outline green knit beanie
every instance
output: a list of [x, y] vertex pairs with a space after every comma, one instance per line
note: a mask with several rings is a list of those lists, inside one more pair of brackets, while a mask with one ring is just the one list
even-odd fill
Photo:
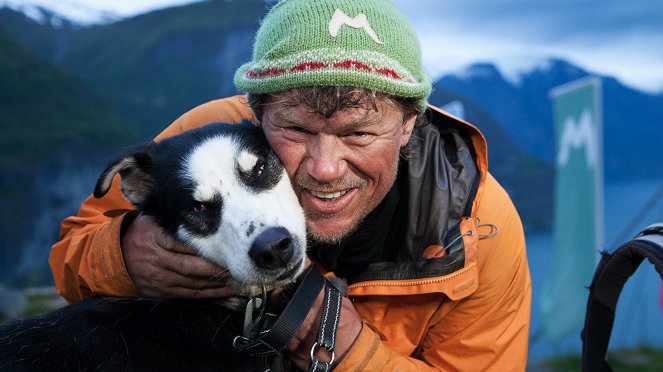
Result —
[[270, 9], [256, 35], [252, 61], [241, 66], [235, 73], [234, 82], [237, 88], [250, 94], [272, 93], [299, 87], [322, 86], [354, 86], [374, 90], [394, 96], [418, 99], [423, 109], [431, 90], [431, 79], [422, 71], [420, 49], [416, 35], [403, 15], [387, 0], [283, 0]]

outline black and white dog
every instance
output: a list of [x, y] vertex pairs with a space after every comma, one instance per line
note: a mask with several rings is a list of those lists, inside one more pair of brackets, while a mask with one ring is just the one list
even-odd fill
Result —
[[[120, 174], [123, 193], [144, 214], [152, 215], [167, 232], [196, 248], [201, 256], [229, 269], [231, 275], [230, 284], [248, 294], [263, 286], [280, 286], [291, 282], [303, 271], [306, 240], [304, 216], [281, 162], [270, 149], [261, 129], [249, 123], [235, 124], [215, 123], [137, 148], [108, 166], [101, 176], [95, 189], [95, 197], [106, 195], [115, 174]], [[256, 370], [262, 366], [231, 350], [234, 337], [243, 333], [246, 299], [239, 297], [212, 300], [123, 298], [98, 297], [86, 300], [39, 317], [13, 321], [0, 327], [0, 371], [64, 371], [95, 370], [118, 371], [196, 371]]]

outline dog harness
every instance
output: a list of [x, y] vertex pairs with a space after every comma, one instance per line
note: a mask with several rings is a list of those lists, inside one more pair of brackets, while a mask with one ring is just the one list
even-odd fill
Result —
[[[255, 357], [259, 356], [264, 358], [264, 364], [271, 372], [278, 371], [283, 366], [281, 352], [299, 329], [315, 301], [320, 291], [324, 286], [323, 316], [321, 320], [317, 338], [310, 351], [309, 372], [321, 372], [330, 371], [335, 358], [334, 350], [338, 323], [340, 316], [342, 295], [340, 291], [313, 266], [305, 276], [292, 298], [280, 316], [265, 311], [266, 299], [264, 292], [262, 298], [256, 297], [250, 299], [246, 307], [245, 317], [244, 334], [235, 337], [233, 346], [237, 352]], [[320, 361], [316, 355], [321, 349], [326, 351], [329, 355], [328, 361]], [[257, 311], [258, 316], [252, 315]]]

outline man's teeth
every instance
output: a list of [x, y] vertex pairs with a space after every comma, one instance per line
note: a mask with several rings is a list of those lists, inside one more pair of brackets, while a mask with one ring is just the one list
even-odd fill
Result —
[[329, 193], [321, 192], [313, 190], [310, 190], [311, 194], [321, 199], [325, 199], [330, 200], [338, 198], [344, 195], [348, 192], [347, 190]]

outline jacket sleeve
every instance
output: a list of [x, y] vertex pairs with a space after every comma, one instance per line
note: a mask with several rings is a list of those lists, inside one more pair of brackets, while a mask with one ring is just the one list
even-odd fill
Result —
[[[471, 295], [458, 301], [445, 299], [427, 326], [427, 330], [414, 356], [406, 356], [398, 353], [388, 346], [398, 344], [398, 340], [382, 340], [379, 331], [375, 331], [365, 325], [353, 347], [340, 364], [336, 371], [422, 370], [465, 371], [524, 371], [526, 367], [530, 316], [531, 284], [521, 221], [509, 197], [492, 176], [488, 175], [479, 212], [480, 224], [491, 224], [497, 227], [497, 234], [479, 240], [479, 288]], [[484, 226], [479, 229], [479, 234], [489, 234], [492, 228]]]
[[[69, 302], [77, 301], [93, 295], [123, 296], [135, 296], [139, 294], [126, 270], [120, 246], [122, 223], [129, 218], [134, 207], [125, 199], [119, 187], [119, 176], [116, 176], [108, 193], [99, 200], [90, 195], [82, 204], [77, 215], [62, 220], [59, 240], [52, 247], [49, 259], [49, 263], [57, 290]], [[159, 140], [214, 121], [237, 122], [253, 117], [243, 97], [236, 96], [209, 102], [197, 107], [180, 117], [155, 138]]]

